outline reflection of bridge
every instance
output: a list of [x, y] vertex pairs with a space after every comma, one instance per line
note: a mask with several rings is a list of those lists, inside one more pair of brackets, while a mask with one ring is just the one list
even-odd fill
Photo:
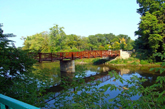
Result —
[[120, 51], [114, 51], [108, 50], [110, 51], [106, 50], [95, 50], [93, 51], [89, 51], [73, 52], [65, 52], [49, 53], [38, 53], [35, 57], [35, 59], [39, 61], [40, 62], [45, 61], [49, 61], [62, 60], [63, 62], [63, 59], [68, 59], [72, 60], [76, 59], [89, 58], [104, 57], [115, 57], [120, 56]]
[[[84, 78], [86, 83], [90, 82], [91, 81], [96, 81], [94, 82], [99, 81], [104, 82], [110, 79], [111, 79], [110, 75], [108, 75], [108, 72], [103, 72], [105, 73], [101, 73], [94, 75], [90, 75], [92, 76], [87, 77]], [[59, 91], [63, 90], [63, 86], [60, 85], [62, 84], [58, 84], [58, 85], [50, 87], [51, 88], [47, 89], [47, 92], [61, 92]], [[71, 78], [69, 78], [69, 74], [68, 76], [67, 74], [65, 78], [68, 77], [68, 79], [73, 79], [73, 77], [71, 77], [75, 74], [70, 74]], [[92, 77], [93, 79], [90, 78]]]
[[99, 81], [104, 82], [112, 78], [111, 76], [107, 74], [106, 76], [102, 75], [104, 76], [101, 76], [101, 78], [98, 78], [93, 81]]
[[109, 76], [107, 72], [102, 72], [104, 73], [95, 74], [97, 75], [92, 75], [89, 77], [86, 77], [85, 80], [86, 83], [91, 81], [93, 80], [89, 78], [91, 78], [91, 77], [94, 78], [93, 81], [96, 81], [94, 82], [99, 81], [104, 82], [112, 78], [110, 75]]
[[[96, 81], [101, 81], [101, 83], [105, 82], [111, 79], [112, 78], [109, 74], [108, 76], [108, 72], [103, 72], [105, 73], [101, 73], [94, 75], [92, 75], [88, 77], [83, 78], [85, 79], [85, 83], [90, 83], [88, 84], [95, 85], [89, 82], [92, 82], [90, 81], [98, 82]], [[55, 96], [46, 101], [47, 102], [48, 102], [55, 99], [57, 97], [61, 95], [63, 93], [59, 93], [63, 90], [64, 90], [63, 85], [62, 87], [60, 83], [59, 85], [51, 87], [45, 91], [48, 92], [54, 92], [58, 93], [54, 95]], [[71, 88], [67, 90], [73, 90], [74, 92], [75, 88]], [[92, 76], [93, 79], [91, 79]]]

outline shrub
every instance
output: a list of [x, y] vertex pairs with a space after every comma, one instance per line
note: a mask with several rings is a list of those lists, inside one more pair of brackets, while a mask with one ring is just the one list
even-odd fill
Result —
[[140, 64], [149, 64], [147, 60], [142, 60], [141, 59]]
[[139, 63], [135, 61], [130, 64], [132, 65], [138, 65]]

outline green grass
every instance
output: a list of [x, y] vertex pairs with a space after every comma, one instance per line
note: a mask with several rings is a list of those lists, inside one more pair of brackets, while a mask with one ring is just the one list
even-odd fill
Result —
[[147, 64], [151, 64], [146, 60], [140, 60], [140, 64], [144, 65]]
[[131, 58], [125, 59], [117, 59], [109, 62], [107, 63], [116, 64], [133, 64], [131, 63], [135, 64], [133, 63], [139, 64], [139, 59], [130, 57]]
[[[152, 63], [151, 63], [147, 60], [141, 60], [137, 58], [131, 57], [127, 59], [118, 59], [106, 62], [106, 63], [111, 64], [117, 64], [132, 65], [160, 65], [161, 63], [162, 62]], [[83, 62], [91, 64], [95, 64], [100, 63], [100, 65], [103, 60], [100, 58], [88, 58], [90, 59], [86, 58], [82, 58], [84, 59], [76, 59], [75, 62]]]
[[139, 65], [139, 63], [135, 61], [130, 64], [131, 65]]
[[101, 58], [88, 58], [90, 59], [86, 58], [82, 58], [84, 59], [76, 59], [75, 62], [81, 62], [92, 63], [100, 59]]
[[154, 63], [149, 63], [149, 61], [147, 60], [141, 60], [137, 58], [129, 57], [131, 58], [125, 59], [118, 59], [107, 62], [110, 64], [118, 64], [131, 65], [160, 65], [161, 63], [162, 62], [158, 62], [153, 64]]

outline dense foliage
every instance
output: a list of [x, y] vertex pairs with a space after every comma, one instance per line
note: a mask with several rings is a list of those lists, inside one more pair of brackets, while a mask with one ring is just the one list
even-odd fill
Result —
[[23, 49], [26, 50], [36, 50], [39, 52], [49, 52], [68, 51], [73, 51], [92, 50], [106, 50], [111, 49], [116, 50], [120, 49], [127, 50], [131, 50], [133, 49], [134, 41], [130, 39], [131, 38], [127, 35], [119, 34], [121, 35], [116, 36], [113, 34], [112, 33], [108, 34], [102, 34], [90, 35], [87, 37], [78, 36], [74, 34], [66, 35], [64, 31], [63, 30], [64, 28], [57, 25], [56, 25], [51, 28], [50, 27], [50, 32], [43, 32], [30, 36], [26, 36], [28, 37], [24, 38], [24, 45]]
[[137, 4], [138, 3], [140, 7], [137, 11], [141, 16], [141, 22], [139, 23], [139, 27], [138, 31], [135, 32], [136, 35], [138, 35], [138, 39], [135, 41], [136, 45], [136, 49], [139, 49], [139, 51], [143, 52], [146, 58], [154, 60], [154, 58], [153, 54], [158, 53], [164, 53], [165, 51], [165, 15], [165, 1], [163, 0], [137, 0]]
[[2, 25], [1, 23], [0, 26], [0, 93], [25, 102], [31, 104], [38, 106], [42, 106], [43, 102], [44, 104], [43, 98], [39, 97], [42, 91], [43, 92], [44, 91], [43, 87], [45, 88], [42, 81], [40, 84], [40, 88], [39, 89], [38, 84], [37, 77], [41, 74], [39, 73], [34, 75], [32, 72], [33, 68], [32, 67], [35, 62], [36, 64], [36, 62], [28, 52], [29, 51], [24, 51], [16, 48], [14, 45], [13, 41], [12, 41], [7, 38], [14, 37], [14, 35], [12, 34], [3, 34], [3, 30], [1, 29]]
[[27, 51], [23, 51], [16, 48], [13, 42], [14, 41], [12, 41], [7, 38], [11, 37], [15, 37], [14, 36], [13, 34], [3, 34], [3, 30], [1, 29], [2, 25], [0, 25], [0, 76], [2, 76], [6, 78], [12, 78], [25, 73], [29, 71], [31, 67], [36, 61], [35, 61], [31, 58], [30, 57], [30, 56]]

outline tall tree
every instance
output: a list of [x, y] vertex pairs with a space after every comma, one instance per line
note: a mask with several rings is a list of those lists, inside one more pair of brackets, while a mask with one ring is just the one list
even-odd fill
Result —
[[38, 33], [34, 35], [30, 36], [29, 36], [26, 38], [24, 39], [26, 39], [24, 43], [25, 46], [23, 48], [24, 50], [28, 49], [32, 51], [33, 53], [34, 51], [34, 50], [38, 52], [50, 52], [50, 47], [48, 41], [49, 43], [49, 38], [47, 32], [40, 32], [42, 33]]
[[80, 45], [81, 50], [89, 50], [90, 49], [89, 45], [89, 41], [88, 37], [81, 37], [81, 44], [82, 42], [81, 47]]
[[[63, 32], [64, 27], [60, 27], [57, 25], [56, 25], [51, 28], [50, 29], [50, 40], [51, 52], [54, 52], [59, 50], [62, 49], [62, 42], [64, 39], [65, 35], [66, 35], [64, 31]], [[60, 45], [58, 48], [57, 45]]]
[[119, 39], [120, 41], [120, 48], [123, 50], [125, 50], [127, 45], [126, 42], [125, 38], [121, 38]]
[[22, 74], [26, 74], [30, 70], [32, 65], [33, 65], [35, 61], [29, 57], [31, 55], [29, 54], [25, 51], [20, 50], [15, 47], [13, 41], [9, 40], [8, 38], [15, 36], [12, 34], [3, 34], [3, 30], [1, 29], [2, 25], [0, 24], [0, 80], [2, 80], [1, 78], [3, 78], [7, 79], [7, 80], [15, 77], [22, 76]]
[[[111, 48], [112, 49], [120, 49], [118, 46], [117, 41], [119, 44], [120, 40], [118, 39], [122, 38], [124, 38], [126, 39], [126, 43], [129, 43], [130, 37], [126, 36], [128, 35], [123, 35], [121, 34], [117, 36], [111, 33], [109, 34], [101, 34], [89, 35], [88, 37], [84, 37], [78, 36], [74, 34], [66, 35], [64, 31], [63, 32], [63, 27], [58, 27], [60, 26], [56, 25], [51, 28], [49, 33], [45, 32], [38, 33], [34, 35], [30, 36], [26, 37], [28, 38], [22, 38], [26, 40], [24, 40], [24, 45], [23, 49], [29, 49], [36, 50], [40, 52], [64, 52], [85, 50], [96, 50], [105, 49], [107, 50]], [[129, 49], [131, 49], [132, 43], [130, 43], [130, 45]], [[115, 42], [115, 46], [116, 47], [112, 46]]]
[[108, 33], [110, 34], [104, 34], [105, 40], [106, 38], [106, 43], [109, 44], [110, 44], [111, 40], [116, 37], [113, 33]]
[[[139, 23], [139, 27], [138, 31], [135, 32], [136, 35], [138, 35], [138, 39], [136, 40], [137, 48], [140, 49], [145, 50], [147, 54], [147, 56], [151, 56], [155, 53], [161, 52], [165, 52], [165, 17], [165, 1], [163, 0], [137, 0], [137, 4], [138, 3], [140, 7], [137, 11], [142, 17], [141, 18], [141, 22]], [[142, 43], [139, 43], [140, 42]]]

